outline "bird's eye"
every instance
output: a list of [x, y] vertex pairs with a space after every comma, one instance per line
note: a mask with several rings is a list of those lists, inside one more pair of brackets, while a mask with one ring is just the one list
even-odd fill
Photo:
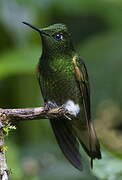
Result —
[[54, 34], [54, 38], [57, 40], [62, 40], [63, 39], [63, 35], [58, 33], [59, 34]]

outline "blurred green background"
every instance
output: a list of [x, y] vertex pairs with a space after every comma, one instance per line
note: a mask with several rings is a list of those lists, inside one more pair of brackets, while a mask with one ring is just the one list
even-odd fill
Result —
[[40, 36], [35, 32], [25, 26], [20, 22], [26, 21], [39, 27], [44, 27], [54, 23], [66, 23], [72, 33], [73, 39], [79, 53], [84, 59], [87, 66], [90, 78], [91, 88], [92, 110], [92, 114], [99, 138], [101, 143], [103, 159], [94, 161], [94, 169], [91, 171], [88, 164], [88, 159], [83, 152], [84, 171], [80, 172], [70, 165], [68, 161], [63, 156], [57, 144], [48, 120], [39, 120], [23, 122], [15, 122], [17, 129], [10, 132], [9, 137], [5, 138], [8, 147], [7, 158], [9, 167], [12, 171], [11, 180], [22, 180], [26, 179], [33, 180], [97, 180], [122, 180], [122, 93], [122, 9], [122, 0], [45, 0], [0, 0], [0, 107], [5, 108], [34, 107], [43, 105], [43, 101], [41, 95], [36, 75], [35, 67], [41, 54], [41, 43]]

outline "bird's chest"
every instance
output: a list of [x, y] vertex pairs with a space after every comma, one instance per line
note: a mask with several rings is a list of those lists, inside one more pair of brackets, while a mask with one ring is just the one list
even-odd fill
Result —
[[47, 81], [44, 82], [48, 83], [48, 85], [45, 89], [47, 94], [47, 102], [51, 102], [57, 105], [57, 106], [61, 106], [63, 105], [67, 110], [72, 112], [75, 116], [80, 112], [79, 95], [79, 91], [77, 87], [76, 82], [74, 78], [74, 76], [72, 73], [69, 78], [67, 74], [65, 71], [65, 76], [61, 76], [61, 73], [60, 76], [58, 78], [52, 77], [48, 78]]
[[[63, 62], [58, 63], [54, 62], [56, 63], [51, 62], [53, 63], [45, 69], [46, 68], [42, 69], [45, 70], [41, 73], [43, 82], [43, 89], [45, 92], [46, 99], [50, 101], [54, 101], [59, 105], [61, 105], [65, 103], [69, 100], [77, 101], [78, 94], [78, 90], [74, 74], [73, 70], [73, 66], [67, 62], [63, 63]], [[41, 85], [41, 82], [40, 83]]]
[[74, 77], [73, 73], [68, 72], [64, 69], [63, 71], [57, 72], [50, 74], [51, 75], [45, 78], [44, 79], [45, 83], [47, 83], [46, 90], [47, 88], [48, 93], [48, 97], [53, 99], [54, 100], [60, 102], [58, 103], [62, 103], [67, 99], [71, 97], [71, 96], [75, 94], [75, 84]]

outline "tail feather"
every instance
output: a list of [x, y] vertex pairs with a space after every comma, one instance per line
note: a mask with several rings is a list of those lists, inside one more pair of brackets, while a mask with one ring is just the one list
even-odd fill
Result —
[[60, 118], [62, 119], [51, 119], [50, 121], [55, 135], [58, 143], [60, 147], [66, 158], [70, 161], [72, 165], [81, 171], [83, 169], [82, 164], [82, 159], [79, 150], [79, 141], [85, 151], [91, 159], [91, 168], [93, 168], [93, 161], [95, 158], [100, 159], [101, 159], [100, 145], [96, 135], [96, 133], [93, 125], [92, 122], [89, 122], [89, 129], [87, 125], [82, 126], [81, 123], [81, 121], [72, 121], [72, 124], [71, 122], [66, 120], [67, 119]]
[[89, 124], [90, 132], [90, 143], [91, 141], [90, 145], [91, 147], [90, 148], [90, 152], [91, 158], [95, 159], [93, 158], [101, 159], [100, 145], [97, 137], [96, 132], [92, 123]]
[[74, 128], [76, 135], [78, 138], [83, 148], [91, 159], [91, 167], [93, 167], [93, 159], [98, 158], [96, 159], [101, 159], [100, 145], [97, 137], [96, 134], [94, 127], [91, 121], [89, 124], [89, 128], [86, 124], [83, 128], [81, 125], [78, 125], [74, 127]]
[[79, 144], [76, 138], [73, 134], [72, 131], [72, 127], [70, 123], [64, 119], [63, 118], [61, 119], [51, 119], [50, 121], [55, 135], [58, 143], [62, 151], [66, 157], [73, 165], [74, 166], [81, 171], [82, 169], [81, 156], [79, 152]]

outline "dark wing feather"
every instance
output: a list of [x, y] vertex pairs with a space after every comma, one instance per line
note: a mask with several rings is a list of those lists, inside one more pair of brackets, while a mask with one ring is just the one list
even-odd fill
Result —
[[66, 157], [75, 167], [81, 171], [82, 169], [81, 157], [79, 151], [79, 146], [78, 142], [76, 138], [73, 134], [72, 132], [72, 128], [70, 122], [69, 122], [65, 119], [61, 118], [63, 119], [51, 119], [50, 121], [55, 135], [58, 143], [62, 151]]
[[82, 74], [83, 80], [82, 78], [82, 82], [83, 83], [79, 82], [80, 84], [80, 88], [82, 89], [81, 92], [82, 90], [82, 95], [84, 99], [84, 107], [86, 111], [86, 115], [88, 120], [91, 120], [91, 116], [90, 101], [90, 90], [89, 79], [86, 67], [83, 61], [81, 59], [80, 66], [81, 68], [80, 69]]
[[94, 158], [96, 158], [100, 159], [101, 157], [100, 147], [93, 124], [91, 120], [90, 100], [90, 89], [88, 76], [87, 72], [86, 67], [82, 59], [81, 59], [76, 56], [73, 60], [75, 75], [78, 86], [81, 94], [81, 98], [83, 105], [84, 118], [83, 116], [82, 119], [84, 119], [84, 131], [82, 128], [82, 124], [80, 127], [80, 123], [77, 127], [78, 131], [80, 132], [81, 129], [81, 133], [78, 133], [77, 134], [78, 138], [82, 145], [84, 149], [91, 158], [91, 162]]

